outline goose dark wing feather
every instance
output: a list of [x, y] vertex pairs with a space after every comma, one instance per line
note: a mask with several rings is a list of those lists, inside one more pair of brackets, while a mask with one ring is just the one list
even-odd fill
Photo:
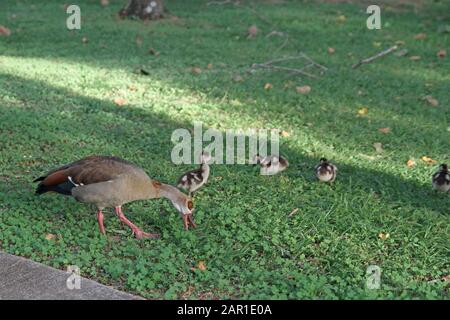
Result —
[[32, 182], [36, 182], [44, 180], [49, 176], [56, 172], [65, 170], [74, 166], [79, 165], [85, 164], [91, 162], [95, 162], [101, 160], [102, 156], [89, 156], [71, 163], [61, 166], [47, 172], [47, 174], [36, 179]]
[[112, 180], [125, 171], [119, 166], [106, 162], [108, 163], [93, 163], [85, 165], [76, 166], [71, 168], [67, 170], [68, 174], [71, 178], [74, 183], [86, 185], [96, 183]]
[[[40, 181], [36, 193], [40, 194], [49, 191], [55, 191], [61, 193], [60, 191], [64, 190], [64, 194], [70, 193], [69, 185], [81, 184], [85, 185], [112, 180], [121, 174], [125, 173], [133, 165], [127, 161], [117, 157], [91, 156], [62, 166], [50, 171], [44, 176], [38, 178], [34, 181]], [[72, 181], [70, 183], [69, 176]]]

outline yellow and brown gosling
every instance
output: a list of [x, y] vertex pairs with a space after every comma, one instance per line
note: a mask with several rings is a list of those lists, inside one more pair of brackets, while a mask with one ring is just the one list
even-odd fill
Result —
[[185, 190], [189, 192], [189, 198], [191, 195], [205, 184], [207, 183], [209, 176], [210, 172], [210, 168], [207, 162], [211, 160], [211, 155], [207, 152], [203, 151], [200, 157], [200, 168], [192, 170], [185, 173], [179, 178], [178, 183], [178, 187]]
[[335, 181], [337, 172], [337, 167], [326, 159], [327, 158], [321, 158], [319, 163], [315, 168], [315, 172], [316, 176], [320, 182], [324, 182], [331, 183]]
[[263, 157], [257, 155], [255, 158], [257, 164], [261, 166], [260, 170], [260, 174], [263, 175], [274, 175], [279, 173], [285, 170], [289, 165], [289, 163], [287, 159], [281, 156], [271, 155]]
[[441, 164], [439, 167], [439, 171], [433, 174], [432, 179], [432, 184], [434, 189], [443, 192], [450, 192], [450, 175], [447, 164]]

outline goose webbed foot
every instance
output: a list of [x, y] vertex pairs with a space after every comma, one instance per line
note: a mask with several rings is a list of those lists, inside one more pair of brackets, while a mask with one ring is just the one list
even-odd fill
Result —
[[192, 228], [196, 228], [197, 226], [194, 221], [193, 218], [193, 217], [192, 213], [188, 215], [188, 219], [190, 224], [192, 227]]
[[158, 238], [161, 236], [158, 234], [148, 233], [143, 231], [126, 218], [122, 211], [120, 206], [115, 208], [116, 209], [116, 213], [119, 218], [121, 222], [125, 223], [126, 225], [130, 227], [133, 233], [137, 239], [149, 238], [156, 239], [154, 238]]
[[192, 213], [190, 214], [185, 214], [182, 216], [183, 220], [183, 222], [185, 230], [189, 230], [189, 227], [196, 228], [197, 226], [194, 221]]

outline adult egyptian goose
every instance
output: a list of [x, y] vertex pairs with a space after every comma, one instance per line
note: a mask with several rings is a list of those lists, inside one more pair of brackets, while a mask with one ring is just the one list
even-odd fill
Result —
[[263, 157], [258, 155], [257, 154], [255, 158], [256, 164], [260, 165], [261, 166], [260, 170], [260, 174], [263, 175], [274, 175], [283, 171], [289, 166], [289, 163], [287, 159], [282, 156], [271, 155]]
[[316, 177], [322, 182], [328, 182], [332, 183], [336, 179], [337, 171], [337, 167], [326, 159], [327, 158], [321, 158], [319, 163], [315, 168]]
[[207, 152], [203, 151], [200, 157], [200, 168], [192, 170], [187, 172], [180, 177], [178, 181], [178, 187], [184, 189], [189, 192], [189, 198], [197, 190], [203, 186], [208, 180], [210, 172], [210, 168], [207, 162], [211, 160], [211, 155]]
[[450, 192], [450, 175], [447, 164], [441, 164], [439, 167], [439, 171], [432, 175], [432, 184], [434, 189], [443, 192]]
[[130, 227], [136, 238], [156, 238], [160, 235], [144, 232], [126, 218], [121, 209], [122, 205], [132, 201], [159, 198], [163, 197], [169, 199], [180, 213], [183, 219], [185, 229], [189, 230], [189, 225], [196, 226], [193, 220], [193, 202], [189, 197], [171, 185], [163, 184], [150, 178], [143, 169], [121, 158], [106, 156], [90, 156], [50, 171], [44, 176], [37, 178], [34, 182], [40, 181], [35, 193], [39, 195], [51, 191], [66, 195], [73, 196], [77, 201], [96, 205], [98, 210], [97, 216], [100, 232], [105, 235], [103, 208], [114, 207], [117, 215], [121, 221]]

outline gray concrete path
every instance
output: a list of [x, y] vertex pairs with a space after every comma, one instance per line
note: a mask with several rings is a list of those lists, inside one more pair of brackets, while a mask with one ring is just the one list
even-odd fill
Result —
[[[78, 278], [66, 272], [43, 265], [24, 258], [0, 252], [0, 300], [18, 300], [16, 299], [36, 300], [134, 300], [142, 298], [107, 287], [96, 282], [82, 277]], [[67, 283], [70, 276], [69, 285]], [[69, 287], [73, 288], [71, 291]]]

